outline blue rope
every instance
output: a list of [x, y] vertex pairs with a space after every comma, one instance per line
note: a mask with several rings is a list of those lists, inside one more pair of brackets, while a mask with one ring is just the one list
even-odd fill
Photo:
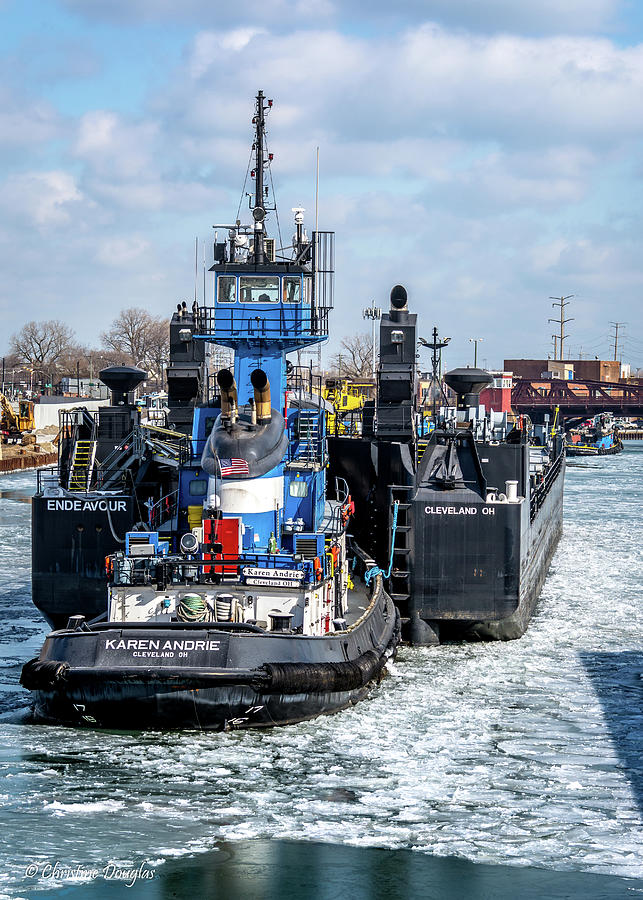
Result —
[[385, 572], [377, 566], [372, 567], [371, 569], [367, 570], [364, 576], [365, 582], [368, 585], [373, 578], [380, 574], [386, 579], [389, 579], [392, 571], [394, 550], [395, 548], [395, 540], [397, 524], [399, 501], [395, 501], [394, 506], [391, 539], [391, 550], [388, 570]]
[[368, 586], [373, 578], [380, 574], [384, 574], [382, 570], [379, 567], [375, 566], [365, 572], [364, 577], [365, 582]]

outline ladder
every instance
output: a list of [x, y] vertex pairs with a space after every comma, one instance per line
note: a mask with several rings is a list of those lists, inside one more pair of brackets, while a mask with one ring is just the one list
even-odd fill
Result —
[[296, 461], [311, 464], [321, 461], [320, 457], [319, 438], [319, 414], [317, 410], [301, 410], [298, 419], [298, 443], [294, 457]]
[[[391, 555], [392, 565], [389, 581], [389, 593], [391, 598], [396, 605], [402, 605], [404, 614], [411, 595], [411, 537], [412, 533], [411, 514], [412, 507], [411, 496], [415, 486], [409, 485], [389, 485], [389, 504], [388, 508], [389, 530], [389, 551]], [[397, 519], [395, 531], [393, 533], [394, 512], [397, 503]]]
[[88, 491], [90, 486], [94, 467], [96, 448], [96, 441], [79, 439], [75, 442], [73, 455], [69, 473], [68, 488], [71, 491]]

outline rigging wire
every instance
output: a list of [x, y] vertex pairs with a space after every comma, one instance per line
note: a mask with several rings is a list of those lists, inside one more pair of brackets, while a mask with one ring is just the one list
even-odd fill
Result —
[[273, 178], [272, 175], [271, 162], [269, 158], [267, 136], [266, 137], [266, 152], [268, 156], [268, 170], [272, 193], [279, 239], [279, 243], [283, 248], [283, 240], [281, 232], [279, 217]]
[[243, 200], [246, 194], [246, 187], [251, 166], [252, 160], [253, 150], [251, 145], [246, 173], [244, 180], [236, 217], [236, 221], [239, 221], [240, 211]]

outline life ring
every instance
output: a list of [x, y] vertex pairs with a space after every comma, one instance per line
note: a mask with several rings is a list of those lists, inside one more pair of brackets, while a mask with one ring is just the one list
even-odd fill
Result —
[[111, 576], [113, 573], [113, 558], [109, 555], [105, 557], [105, 571], [107, 576]]

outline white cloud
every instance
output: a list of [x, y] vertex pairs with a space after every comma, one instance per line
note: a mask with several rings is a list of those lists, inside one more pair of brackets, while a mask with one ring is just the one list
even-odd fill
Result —
[[219, 60], [223, 55], [227, 58], [244, 49], [256, 37], [264, 33], [263, 29], [246, 27], [223, 32], [203, 31], [196, 36], [191, 49], [188, 66], [191, 77], [197, 79], [206, 73], [214, 60]]
[[145, 256], [150, 249], [150, 242], [139, 235], [134, 234], [123, 237], [112, 238], [103, 241], [99, 246], [95, 257], [98, 262], [104, 265], [117, 268], [140, 264], [141, 258]]
[[83, 196], [79, 190], [73, 177], [65, 171], [56, 170], [45, 172], [31, 172], [10, 176], [4, 183], [1, 197], [6, 216], [24, 219], [38, 226], [51, 226], [69, 223], [75, 207], [83, 200]]
[[112, 178], [135, 178], [146, 172], [152, 166], [157, 132], [156, 122], [148, 121], [129, 123], [113, 112], [98, 109], [82, 116], [79, 124], [77, 138], [74, 148], [75, 155], [86, 162], [91, 170], [108, 175]]
[[0, 152], [16, 152], [32, 154], [38, 150], [42, 144], [62, 135], [62, 118], [49, 102], [26, 97], [10, 90], [5, 86], [0, 88]]
[[[608, 284], [621, 286], [618, 301], [635, 311], [609, 313], [634, 323], [640, 291], [638, 183], [630, 176], [643, 129], [638, 111], [643, 90], [643, 48], [623, 48], [603, 38], [471, 34], [431, 24], [370, 36], [300, 26], [298, 31], [239, 26], [228, 30], [218, 25], [201, 30], [186, 48], [182, 63], [154, 87], [144, 108], [127, 117], [107, 108], [91, 110], [76, 122], [52, 170], [69, 180], [51, 182], [52, 172], [15, 174], [3, 203], [6, 216], [32, 224], [66, 226], [66, 246], [55, 245], [56, 260], [68, 283], [40, 282], [29, 296], [62, 298], [72, 283], [80, 296], [87, 286], [81, 273], [88, 259], [101, 264], [101, 315], [110, 316], [109, 292], [152, 304], [155, 311], [171, 310], [178, 291], [190, 292], [193, 234], [211, 239], [210, 225], [236, 214], [251, 141], [253, 101], [258, 86], [276, 100], [267, 122], [283, 232], [290, 234], [290, 206], [307, 206], [308, 228], [313, 218], [315, 149], [321, 149], [321, 226], [337, 229], [338, 306], [333, 319], [333, 334], [362, 330], [361, 307], [372, 299], [384, 306], [392, 283], [406, 283], [425, 330], [436, 321], [446, 332], [461, 336], [464, 328], [485, 337], [485, 352], [498, 361], [510, 346], [514, 355], [549, 346], [548, 294], [593, 291], [599, 316], [602, 302], [614, 302]], [[20, 277], [10, 250], [12, 235], [0, 233], [0, 263]], [[607, 17], [612, 7], [597, 0], [590, 9]], [[158, 273], [162, 292], [151, 286], [150, 273]], [[55, 113], [50, 134], [59, 134]], [[501, 0], [490, 5], [500, 16]]]
[[365, 7], [363, 0], [249, 0], [241, 6], [214, 4], [209, 0], [184, 0], [180, 5], [173, 0], [95, 0], [90, 5], [84, 0], [64, 0], [64, 4], [76, 13], [89, 19], [126, 23], [187, 21], [222, 28], [236, 22], [261, 23], [280, 30], [303, 21], [315, 25], [324, 20], [335, 22], [343, 18], [363, 24], [366, 19], [370, 27], [399, 21], [410, 22], [437, 21], [449, 27], [463, 28], [470, 31], [517, 31], [538, 34], [567, 33], [591, 33], [613, 26], [624, 7], [622, 0], [501, 0], [400, 0], [394, 3], [389, 0], [373, 0]]

